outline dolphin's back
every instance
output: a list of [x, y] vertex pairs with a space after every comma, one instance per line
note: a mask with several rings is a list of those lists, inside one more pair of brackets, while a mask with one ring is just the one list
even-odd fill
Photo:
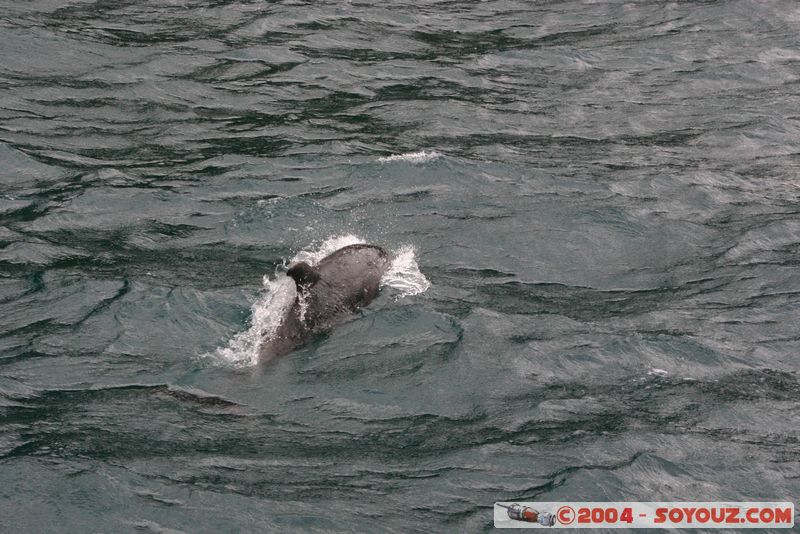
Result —
[[391, 263], [385, 249], [374, 245], [356, 244], [338, 250], [323, 259], [314, 267], [302, 263], [291, 268], [287, 274], [294, 278], [299, 295], [273, 337], [262, 344], [260, 350], [262, 360], [283, 354], [302, 344], [315, 334], [348, 319], [358, 308], [366, 306], [378, 295], [381, 279]]
[[337, 293], [349, 304], [354, 308], [366, 305], [377, 296], [381, 278], [388, 268], [389, 262], [388, 255], [384, 249], [375, 245], [358, 244], [348, 246], [338, 250], [320, 261], [316, 268], [322, 282]]
[[308, 328], [316, 332], [327, 328], [347, 318], [359, 308], [367, 305], [378, 295], [381, 278], [389, 266], [388, 254], [378, 246], [358, 244], [340, 249], [320, 261], [315, 269], [319, 275], [319, 281], [315, 283], [307, 293], [306, 323]]

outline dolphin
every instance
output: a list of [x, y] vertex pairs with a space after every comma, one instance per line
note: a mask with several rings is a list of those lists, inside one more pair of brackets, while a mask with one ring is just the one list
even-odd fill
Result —
[[259, 350], [259, 358], [262, 362], [290, 352], [302, 345], [315, 335], [351, 318], [358, 309], [366, 306], [378, 295], [381, 277], [389, 269], [390, 261], [387, 252], [379, 246], [364, 244], [357, 244], [344, 247], [323, 258], [317, 265], [312, 266], [305, 262], [300, 262], [290, 265], [286, 275], [292, 278], [296, 284], [297, 296], [286, 312], [274, 335], [262, 341]]

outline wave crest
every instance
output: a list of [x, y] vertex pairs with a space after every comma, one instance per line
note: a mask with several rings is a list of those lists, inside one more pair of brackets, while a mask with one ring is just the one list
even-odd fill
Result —
[[427, 151], [424, 150], [420, 151], [377, 158], [379, 162], [383, 163], [400, 161], [409, 162], [415, 164], [423, 163], [437, 159], [442, 155], [435, 151]]

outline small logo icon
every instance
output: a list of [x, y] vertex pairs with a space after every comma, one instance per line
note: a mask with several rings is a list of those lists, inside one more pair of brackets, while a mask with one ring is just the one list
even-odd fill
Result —
[[508, 517], [513, 520], [532, 523], [537, 523], [543, 526], [554, 526], [556, 517], [553, 513], [541, 512], [532, 508], [525, 506], [521, 506], [517, 503], [514, 503], [508, 506], [497, 503], [498, 506], [507, 510]]

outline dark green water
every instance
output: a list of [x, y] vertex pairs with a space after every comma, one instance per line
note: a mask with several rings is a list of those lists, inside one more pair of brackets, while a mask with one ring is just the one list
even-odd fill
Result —
[[[795, 2], [461, 2], [11, 1], [0, 1], [0, 529], [4, 532], [377, 532], [474, 532], [490, 529], [495, 500], [792, 500], [800, 493], [800, 111], [800, 5]], [[397, 251], [409, 246], [431, 288], [412, 296], [390, 286], [359, 318], [268, 366], [251, 366], [229, 345], [249, 329], [253, 313], [269, 315], [262, 279], [300, 252], [349, 234]]]

